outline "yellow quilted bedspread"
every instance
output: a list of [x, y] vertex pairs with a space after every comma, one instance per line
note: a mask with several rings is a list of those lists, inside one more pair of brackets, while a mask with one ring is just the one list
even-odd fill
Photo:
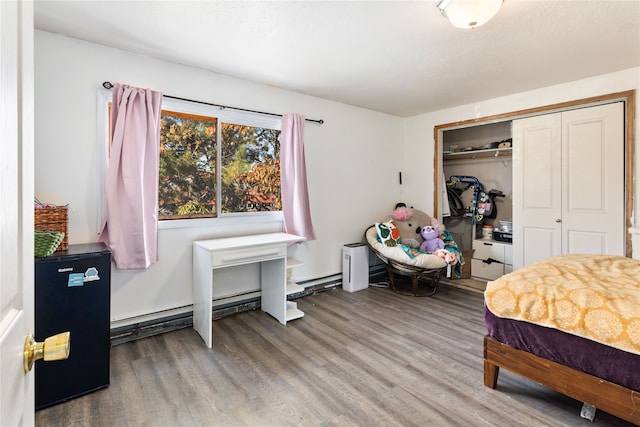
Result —
[[554, 328], [636, 354], [640, 354], [640, 261], [619, 256], [597, 255], [579, 255], [573, 254], [552, 257], [513, 272], [487, 284], [485, 301], [490, 311], [499, 317], [525, 321], [547, 327]]

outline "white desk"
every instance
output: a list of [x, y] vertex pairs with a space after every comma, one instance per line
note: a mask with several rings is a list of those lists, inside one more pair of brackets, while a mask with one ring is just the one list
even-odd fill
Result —
[[288, 317], [287, 309], [286, 288], [287, 284], [286, 269], [287, 247], [288, 243], [304, 241], [304, 237], [283, 233], [265, 234], [197, 241], [193, 241], [193, 296], [194, 300], [193, 317], [193, 326], [203, 339], [208, 347], [212, 346], [212, 297], [216, 269], [253, 263], [261, 263], [261, 308], [283, 324], [288, 320], [299, 317], [301, 312], [295, 308], [291, 310]]

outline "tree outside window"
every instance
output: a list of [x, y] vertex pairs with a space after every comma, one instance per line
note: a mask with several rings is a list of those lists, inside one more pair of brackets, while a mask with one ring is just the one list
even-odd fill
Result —
[[[222, 213], [237, 213], [281, 210], [279, 147], [279, 130], [229, 123], [221, 123], [215, 118], [164, 110], [161, 115], [159, 186], [159, 219], [174, 219], [215, 217]], [[220, 175], [216, 172], [220, 163]], [[218, 206], [218, 186], [220, 198]]]
[[221, 162], [222, 166], [221, 193], [221, 209], [223, 213], [275, 211], [281, 210], [280, 183], [280, 163], [279, 159], [280, 145], [279, 140], [280, 130], [225, 123], [221, 125], [222, 133], [222, 149]]
[[160, 131], [159, 188], [159, 219], [173, 219], [216, 216], [215, 198], [216, 193], [217, 131], [217, 119], [175, 112], [162, 111]]

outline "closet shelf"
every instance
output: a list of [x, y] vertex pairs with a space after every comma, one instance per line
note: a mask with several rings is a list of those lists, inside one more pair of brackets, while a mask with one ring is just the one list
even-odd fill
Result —
[[469, 151], [464, 151], [452, 153], [443, 152], [443, 161], [451, 161], [486, 158], [484, 159], [499, 157], [511, 157], [512, 153], [512, 148], [497, 148], [493, 149], [485, 149]]

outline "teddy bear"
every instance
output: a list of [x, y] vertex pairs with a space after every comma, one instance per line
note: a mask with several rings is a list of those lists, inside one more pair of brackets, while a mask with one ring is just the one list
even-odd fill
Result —
[[396, 205], [391, 217], [399, 233], [400, 238], [399, 243], [418, 249], [423, 241], [424, 240], [421, 235], [421, 231], [424, 226], [430, 225], [432, 221], [431, 217], [422, 211], [408, 207], [402, 202]]
[[432, 253], [438, 250], [444, 248], [444, 242], [439, 238], [440, 232], [437, 227], [429, 225], [425, 226], [421, 229], [421, 236], [425, 239], [420, 246], [420, 250], [425, 252]]

